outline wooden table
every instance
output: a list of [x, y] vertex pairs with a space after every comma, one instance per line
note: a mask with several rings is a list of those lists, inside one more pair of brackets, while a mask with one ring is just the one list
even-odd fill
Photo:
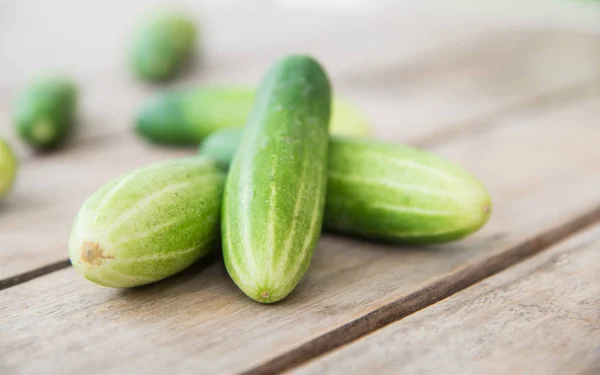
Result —
[[[374, 8], [303, 8], [281, 1], [183, 4], [204, 26], [204, 55], [179, 81], [161, 87], [142, 84], [132, 78], [123, 63], [124, 42], [134, 19], [148, 2], [104, 2], [8, 0], [0, 3], [0, 134], [12, 141], [22, 161], [15, 190], [0, 206], [0, 374], [150, 373], [223, 374], [235, 373], [264, 374], [285, 371], [301, 374], [600, 374], [600, 225], [600, 106], [600, 12], [590, 4], [581, 11], [515, 11], [506, 6], [498, 13], [469, 4], [447, 8], [435, 3], [405, 2], [382, 4]], [[489, 187], [495, 205], [492, 219], [484, 229], [466, 240], [433, 248], [394, 246], [324, 234], [309, 271], [292, 296], [271, 307], [251, 302], [232, 284], [217, 254], [174, 277], [152, 285], [129, 290], [103, 288], [85, 280], [68, 265], [67, 242], [71, 223], [82, 202], [103, 183], [135, 167], [195, 152], [154, 147], [132, 135], [132, 119], [140, 104], [158, 90], [209, 83], [256, 83], [271, 60], [291, 52], [307, 52], [316, 56], [329, 70], [337, 93], [357, 103], [372, 120], [378, 138], [417, 145], [467, 166]], [[11, 103], [18, 89], [35, 73], [48, 68], [65, 70], [81, 84], [80, 131], [62, 151], [44, 155], [33, 154], [15, 139], [10, 122]]]

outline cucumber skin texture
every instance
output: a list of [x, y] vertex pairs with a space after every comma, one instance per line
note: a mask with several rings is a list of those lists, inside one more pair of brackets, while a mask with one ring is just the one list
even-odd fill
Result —
[[0, 139], [0, 198], [5, 197], [10, 191], [15, 179], [18, 167], [18, 162], [17, 158], [9, 144], [2, 139]]
[[[254, 89], [244, 87], [222, 86], [202, 87], [184, 91], [164, 93], [152, 98], [145, 104], [137, 115], [136, 124], [136, 132], [154, 143], [173, 145], [197, 145], [212, 133], [226, 129], [243, 127], [251, 112], [256, 96]], [[373, 135], [369, 122], [361, 112], [343, 99], [336, 98], [333, 102], [330, 130], [332, 134], [359, 136], [367, 137]]]
[[281, 300], [293, 290], [308, 268], [320, 235], [325, 201], [328, 131], [331, 103], [331, 89], [327, 75], [317, 62], [310, 57], [293, 55], [275, 62], [266, 74], [258, 93], [253, 113], [246, 127], [246, 135], [232, 163], [225, 186], [221, 226], [223, 254], [226, 267], [235, 284], [249, 297], [261, 303], [272, 303]]
[[101, 285], [111, 287], [133, 287], [158, 281], [181, 271], [211, 251], [218, 239], [222, 192], [225, 178], [213, 161], [204, 157], [194, 157], [154, 164], [129, 172], [106, 184], [85, 201], [74, 221], [69, 242], [69, 254], [73, 267], [87, 279]]
[[407, 146], [396, 145], [379, 141], [344, 138], [336, 138], [331, 141], [328, 168], [328, 189], [325, 222], [328, 229], [367, 238], [401, 243], [422, 245], [442, 243], [460, 239], [476, 231], [487, 222], [491, 213], [491, 199], [484, 186], [470, 173], [460, 166], [429, 153]]
[[56, 147], [66, 140], [72, 131], [74, 121], [77, 98], [77, 90], [74, 82], [66, 78], [54, 77], [40, 79], [30, 85], [21, 92], [15, 104], [13, 116], [14, 125], [20, 137], [32, 147], [38, 150], [48, 150]]
[[[401, 243], [426, 245], [447, 242], [460, 239], [480, 229], [488, 220], [491, 214], [491, 200], [484, 186], [471, 174], [462, 167], [431, 154], [411, 147], [387, 143], [382, 141], [330, 136], [328, 167], [329, 178], [324, 223], [324, 228], [342, 233], [373, 239]], [[240, 129], [219, 132], [207, 138], [200, 148], [199, 152], [218, 161], [221, 167], [225, 170], [242, 138], [244, 132]]]
[[150, 15], [146, 17], [136, 31], [130, 46], [130, 64], [133, 71], [139, 78], [148, 81], [165, 81], [177, 75], [192, 56], [197, 35], [196, 27], [191, 19], [184, 15], [176, 13], [162, 13]]

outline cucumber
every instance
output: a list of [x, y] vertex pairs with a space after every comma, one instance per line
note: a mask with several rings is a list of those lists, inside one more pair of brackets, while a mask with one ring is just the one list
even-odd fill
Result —
[[[372, 239], [413, 244], [432, 244], [458, 240], [478, 230], [488, 221], [491, 213], [491, 200], [485, 188], [474, 176], [458, 165], [427, 152], [410, 147], [372, 140], [330, 136], [328, 169], [329, 175], [324, 223], [324, 227], [331, 230]], [[212, 134], [200, 147], [200, 153], [217, 160], [224, 169], [231, 161], [242, 138], [242, 130], [231, 130]]]
[[130, 50], [130, 63], [133, 71], [139, 78], [149, 81], [161, 81], [169, 79], [177, 75], [192, 56], [197, 35], [197, 31], [193, 21], [184, 15], [172, 12], [154, 14], [145, 18], [137, 30], [131, 43]]
[[57, 77], [48, 77], [39, 79], [26, 88], [19, 96], [15, 105], [13, 117], [16, 130], [22, 139], [32, 147], [39, 150], [48, 150], [56, 147], [66, 140], [72, 131], [74, 121], [77, 96], [77, 91], [74, 83], [68, 79]]
[[328, 128], [331, 106], [331, 88], [327, 75], [315, 60], [307, 56], [292, 55], [275, 62], [264, 77], [240, 147], [233, 160], [227, 179], [224, 192], [221, 229], [224, 260], [228, 273], [236, 284], [247, 296], [261, 303], [274, 303], [286, 297], [301, 279], [308, 268], [321, 231], [327, 179], [326, 172], [328, 140]]
[[222, 170], [226, 171], [228, 168], [242, 139], [243, 133], [243, 129], [239, 129], [228, 129], [217, 132], [207, 137], [199, 146], [199, 154], [207, 156], [214, 160]]
[[150, 283], [166, 278], [186, 268], [213, 249], [218, 236], [222, 193], [225, 178], [213, 161], [202, 156], [159, 163], [132, 171], [105, 185], [85, 201], [74, 221], [69, 242], [69, 254], [73, 267], [86, 278], [100, 285], [111, 287], [133, 287]]
[[11, 147], [4, 140], [0, 139], [0, 198], [5, 197], [10, 191], [15, 179], [18, 167], [18, 162], [16, 156], [13, 151]]
[[176, 145], [196, 145], [209, 134], [224, 129], [243, 126], [252, 108], [254, 97], [253, 92], [242, 88], [232, 88], [207, 87], [200, 89], [162, 94], [150, 99], [138, 114], [136, 122], [136, 132], [154, 143]]
[[[244, 126], [251, 112], [255, 99], [255, 91], [250, 88], [227, 86], [217, 86], [215, 87], [204, 87], [183, 91], [164, 93], [152, 98], [145, 104], [137, 115], [136, 124], [136, 131], [145, 138], [155, 143], [174, 145], [197, 145], [206, 137], [214, 132], [230, 128], [240, 128]], [[372, 133], [371, 128], [367, 119], [359, 110], [346, 101], [338, 98], [333, 103], [332, 116], [330, 126], [330, 133], [337, 134], [369, 137]]]

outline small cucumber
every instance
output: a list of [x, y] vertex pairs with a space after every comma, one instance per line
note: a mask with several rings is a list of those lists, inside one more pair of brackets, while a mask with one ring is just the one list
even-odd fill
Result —
[[222, 193], [225, 178], [213, 161], [202, 156], [155, 164], [129, 172], [104, 186], [86, 200], [75, 219], [69, 241], [69, 254], [73, 267], [86, 278], [98, 284], [110, 287], [133, 287], [158, 281], [181, 271], [209, 252], [218, 236]]
[[[331, 136], [329, 148], [329, 177], [324, 224], [325, 228], [332, 230], [364, 237], [402, 243], [431, 244], [456, 240], [475, 232], [487, 222], [491, 213], [490, 196], [478, 180], [460, 166], [429, 153], [405, 146], [376, 141]], [[231, 161], [242, 138], [242, 129], [218, 132], [207, 138], [200, 148], [200, 153], [217, 160], [223, 168]]]
[[223, 200], [222, 243], [225, 265], [232, 279], [245, 294], [258, 302], [271, 303], [281, 300], [292, 291], [307, 270], [320, 235], [325, 201], [328, 134], [331, 100], [331, 88], [327, 75], [316, 61], [309, 57], [293, 55], [277, 61], [266, 74], [261, 84], [251, 116], [246, 127], [245, 136], [234, 158], [227, 178]]
[[133, 70], [140, 78], [150, 81], [158, 81], [172, 78], [180, 72], [193, 53], [197, 34], [196, 28], [192, 20], [181, 14], [169, 12], [167, 13], [154, 14], [144, 19], [135, 34], [130, 47], [130, 62]]
[[7, 195], [11, 188], [14, 182], [16, 175], [18, 167], [18, 162], [16, 156], [10, 146], [4, 140], [0, 139], [0, 199]]
[[34, 148], [40, 150], [45, 150], [53, 148], [61, 144], [70, 134], [73, 127], [77, 97], [77, 91], [74, 83], [68, 79], [54, 77], [40, 79], [29, 86], [21, 93], [16, 102], [14, 110], [14, 122], [17, 132], [24, 141]]
[[[223, 86], [221, 87], [203, 87], [185, 91], [162, 94], [150, 99], [138, 114], [136, 122], [136, 131], [144, 137], [153, 142], [174, 145], [197, 145], [206, 137], [214, 132], [230, 128], [240, 128], [244, 126], [251, 112], [256, 96], [254, 90], [248, 88]], [[343, 99], [336, 99], [333, 103], [330, 133], [335, 134], [358, 136], [370, 136], [372, 132], [368, 121], [364, 115], [356, 108]]]

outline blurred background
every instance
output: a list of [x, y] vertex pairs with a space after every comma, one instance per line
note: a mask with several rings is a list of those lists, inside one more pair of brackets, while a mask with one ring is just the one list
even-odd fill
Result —
[[[587, 78], [599, 71], [600, 63], [596, 34], [600, 29], [600, 2], [592, 0], [566, 1], [438, 1], [314, 0], [110, 1], [94, 2], [62, 0], [1, 0], [0, 5], [0, 115], [0, 135], [11, 140], [21, 156], [27, 152], [13, 134], [10, 115], [15, 96], [35, 75], [50, 71], [69, 73], [80, 87], [80, 137], [97, 137], [131, 128], [132, 118], [144, 100], [157, 91], [213, 83], [255, 84], [271, 61], [287, 53], [301, 52], [313, 54], [324, 64], [333, 79], [336, 92], [351, 100], [370, 118], [377, 135], [411, 143], [443, 124], [453, 124], [488, 113], [499, 98], [518, 101], [520, 95], [532, 97]], [[172, 81], [157, 85], [143, 84], [131, 74], [126, 62], [126, 46], [135, 24], [145, 12], [162, 8], [182, 10], [196, 21], [200, 30], [198, 58], [182, 74]]]

